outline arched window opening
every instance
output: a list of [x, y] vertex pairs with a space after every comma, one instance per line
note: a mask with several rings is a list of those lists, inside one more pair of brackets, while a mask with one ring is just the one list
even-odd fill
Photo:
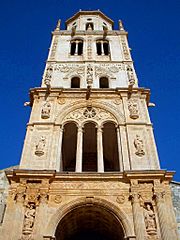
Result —
[[83, 164], [82, 168], [84, 172], [96, 172], [97, 170], [97, 133], [96, 129], [95, 124], [91, 123], [86, 123], [84, 126], [83, 143]]
[[71, 88], [80, 88], [80, 78], [78, 77], [73, 77], [71, 80]]
[[92, 22], [88, 22], [87, 24], [86, 22], [86, 30], [94, 30], [94, 24]]
[[99, 81], [99, 84], [100, 88], [109, 88], [109, 82], [107, 77], [101, 77]]
[[97, 51], [97, 55], [101, 55], [102, 54], [101, 43], [102, 42], [98, 42], [96, 43]]
[[104, 55], [108, 55], [109, 53], [109, 46], [108, 42], [103, 42]]
[[70, 171], [74, 172], [75, 170], [76, 160], [76, 156], [77, 138], [77, 127], [75, 123], [69, 123], [65, 125], [63, 133], [62, 150], [62, 167], [63, 171]]
[[[98, 55], [109, 55], [110, 51], [109, 50], [109, 42], [106, 40], [100, 40], [96, 41], [97, 56]], [[103, 29], [104, 31], [104, 28], [108, 28], [104, 26]]]
[[82, 55], [83, 53], [83, 41], [81, 40], [73, 40], [72, 42], [71, 40], [71, 45], [70, 54], [73, 55]]
[[76, 44], [77, 43], [73, 42], [71, 44], [71, 53], [70, 51], [71, 55], [75, 55], [76, 48]]
[[105, 123], [103, 127], [103, 148], [104, 166], [104, 171], [118, 171], [120, 170], [119, 165], [118, 149], [117, 134], [115, 126], [115, 124], [111, 123]]

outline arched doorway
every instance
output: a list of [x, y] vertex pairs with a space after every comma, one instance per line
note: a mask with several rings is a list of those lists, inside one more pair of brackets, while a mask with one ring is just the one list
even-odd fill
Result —
[[62, 218], [57, 227], [55, 234], [56, 240], [85, 240], [83, 239], [90, 240], [94, 239], [97, 240], [124, 240], [124, 232], [121, 223], [117, 217], [109, 210], [102, 206], [89, 203], [82, 206], [78, 206], [70, 211]]

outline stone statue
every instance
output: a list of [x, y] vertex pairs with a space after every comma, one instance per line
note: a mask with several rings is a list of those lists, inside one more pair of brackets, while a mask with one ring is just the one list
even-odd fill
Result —
[[144, 218], [146, 230], [149, 235], [151, 235], [156, 234], [157, 230], [155, 229], [157, 228], [156, 225], [155, 213], [154, 212], [152, 209], [152, 206], [149, 204], [148, 203], [144, 209]]
[[32, 233], [33, 225], [34, 227], [35, 214], [36, 210], [35, 209], [35, 205], [34, 203], [30, 203], [27, 207], [24, 218], [23, 230], [23, 234], [26, 235], [28, 235]]
[[48, 102], [46, 102], [43, 106], [41, 113], [41, 118], [46, 119], [50, 117], [51, 104]]
[[136, 149], [136, 150], [135, 154], [141, 157], [141, 156], [145, 155], [144, 146], [143, 141], [138, 134], [137, 136], [136, 134], [136, 137], [134, 141], [134, 145]]
[[44, 154], [44, 150], [46, 142], [46, 138], [43, 136], [42, 136], [39, 141], [36, 145], [36, 147], [35, 154], [39, 156], [43, 155]]
[[129, 101], [128, 104], [128, 108], [130, 115], [129, 114], [130, 118], [135, 119], [137, 119], [139, 116], [138, 110], [138, 106], [137, 102], [133, 101]]

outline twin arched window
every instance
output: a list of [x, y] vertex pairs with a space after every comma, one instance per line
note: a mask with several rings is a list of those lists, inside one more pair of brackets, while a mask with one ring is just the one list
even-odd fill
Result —
[[83, 53], [83, 40], [79, 39], [74, 39], [76, 40], [72, 40], [71, 43], [71, 47], [70, 54], [73, 55], [82, 55]]
[[96, 41], [97, 55], [109, 55], [110, 51], [109, 53], [109, 42], [106, 40], [98, 40]]
[[[99, 88], [109, 88], [109, 79], [106, 77], [101, 77], [99, 80]], [[71, 88], [80, 88], [80, 78], [78, 77], [73, 77], [71, 80]]]

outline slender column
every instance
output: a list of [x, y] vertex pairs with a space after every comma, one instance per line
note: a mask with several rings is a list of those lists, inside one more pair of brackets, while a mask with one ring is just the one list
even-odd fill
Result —
[[78, 43], [80, 42], [76, 41], [75, 42], [75, 55], [78, 55]]
[[139, 197], [138, 193], [134, 193], [133, 195], [132, 193], [132, 205], [133, 211], [134, 225], [136, 237], [136, 240], [140, 240], [145, 239], [144, 232], [144, 230], [142, 226], [143, 217], [139, 201]]
[[120, 171], [123, 171], [124, 170], [123, 166], [122, 151], [121, 146], [120, 131], [119, 127], [116, 128], [117, 133], [117, 137], [118, 149], [119, 165]]
[[63, 132], [63, 128], [61, 125], [59, 133], [59, 137], [57, 149], [57, 153], [56, 166], [56, 170], [59, 171], [63, 171], [62, 155], [62, 144]]
[[169, 217], [167, 214], [167, 210], [164, 203], [165, 199], [164, 201], [164, 193], [162, 192], [157, 192], [156, 194], [155, 192], [156, 200], [157, 208], [159, 220], [161, 233], [162, 239], [163, 240], [172, 240], [172, 236], [170, 232], [169, 231], [168, 219]]
[[83, 148], [82, 150], [83, 144], [83, 130], [81, 126], [78, 127], [77, 137], [77, 141], [76, 156], [76, 167], [75, 171], [78, 172], [82, 172], [82, 152]]
[[104, 54], [104, 50], [103, 41], [101, 41], [101, 50], [103, 56]]
[[98, 164], [98, 172], [104, 172], [104, 167], [103, 152], [103, 147], [102, 132], [102, 128], [98, 127], [97, 130], [97, 152], [98, 162], [97, 160]]

